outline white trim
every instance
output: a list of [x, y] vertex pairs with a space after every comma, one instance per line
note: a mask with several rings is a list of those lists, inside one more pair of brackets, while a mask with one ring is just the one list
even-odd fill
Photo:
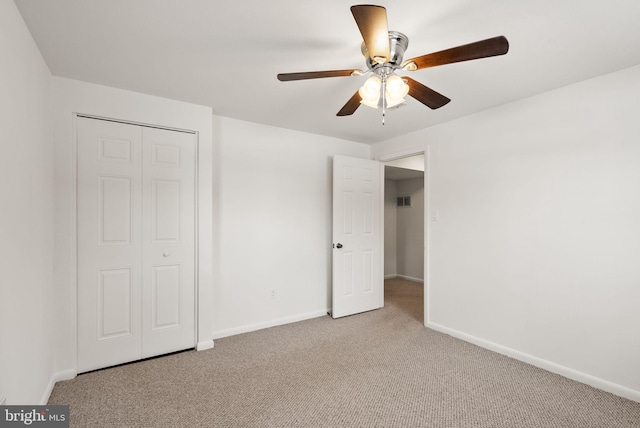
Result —
[[43, 395], [40, 400], [39, 405], [46, 405], [48, 402], [51, 394], [56, 383], [62, 381], [74, 379], [77, 375], [77, 372], [74, 370], [63, 370], [65, 371], [56, 372], [52, 375]]
[[202, 341], [197, 343], [196, 348], [195, 346], [196, 351], [202, 351], [214, 348], [214, 341], [212, 340], [208, 340], [206, 341]]
[[640, 392], [629, 388], [561, 365], [511, 348], [470, 335], [429, 321], [426, 326], [432, 329], [449, 335], [484, 348], [535, 366], [551, 372], [588, 385], [633, 401], [640, 402]]
[[[425, 289], [424, 293], [423, 312], [423, 319], [426, 327], [428, 321], [429, 287], [429, 263], [430, 211], [430, 182], [429, 178], [430, 174], [429, 159], [429, 145], [422, 147], [415, 147], [397, 152], [380, 155], [378, 160], [383, 163], [403, 158], [419, 155], [424, 155], [424, 191], [425, 195], [424, 200], [424, 248], [423, 273], [424, 279], [419, 279], [396, 274], [394, 275], [385, 276], [385, 279], [400, 277], [414, 281], [423, 282]], [[381, 198], [384, 206], [384, 192], [382, 192]], [[384, 223], [382, 235], [384, 240]]]
[[409, 149], [398, 152], [388, 154], [384, 154], [380, 156], [379, 161], [385, 163], [383, 162], [388, 162], [394, 160], [410, 157], [423, 154], [426, 156], [426, 150], [423, 148], [412, 148], [414, 149]]
[[77, 249], [78, 245], [78, 217], [77, 209], [78, 191], [78, 158], [77, 154], [78, 146], [78, 113], [72, 112], [72, 163], [71, 179], [72, 189], [71, 208], [71, 218], [73, 227], [70, 228], [71, 236], [70, 251], [71, 249], [71, 263], [70, 278], [73, 289], [71, 303], [71, 307], [75, 311], [73, 319], [73, 344], [75, 352], [73, 352], [73, 368], [77, 373], [78, 363], [78, 327], [79, 323], [78, 318], [78, 253]]
[[431, 206], [430, 201], [431, 196], [430, 181], [430, 173], [431, 169], [429, 163], [430, 156], [429, 151], [429, 146], [426, 146], [423, 151], [424, 159], [424, 196], [424, 264], [423, 275], [424, 279], [423, 304], [423, 319], [426, 327], [429, 320], [429, 314], [430, 312], [428, 306], [431, 302], [429, 281], [430, 277], [430, 265], [429, 261], [430, 249], [431, 224], [430, 209]]
[[248, 325], [214, 332], [213, 339], [218, 339], [239, 334], [246, 333], [272, 327], [306, 320], [326, 316], [328, 311], [326, 310], [321, 310], [293, 316]]
[[380, 278], [378, 286], [379, 288], [379, 308], [384, 307], [384, 274], [385, 254], [384, 250], [385, 246], [385, 232], [384, 228], [385, 220], [385, 166], [382, 162], [378, 162], [379, 168], [379, 205], [378, 209], [379, 215], [378, 222], [379, 220], [378, 232], [379, 236], [378, 241], [379, 248], [378, 265], [378, 278]]
[[149, 128], [153, 128], [174, 131], [192, 134], [197, 134], [198, 132], [194, 130], [179, 128], [165, 126], [142, 122], [139, 122], [123, 119], [114, 118], [96, 115], [80, 113], [74, 113], [76, 117], [80, 117], [84, 118], [100, 120], [119, 123], [145, 127]]
[[[200, 243], [199, 239], [200, 211], [200, 199], [199, 195], [200, 191], [200, 133], [195, 130], [195, 148], [194, 171], [195, 175], [194, 180], [194, 194], [195, 200], [194, 208], [195, 212], [194, 248], [194, 310], [194, 341], [196, 350], [201, 350], [197, 348], [201, 345], [198, 340], [202, 331], [202, 327], [199, 322], [200, 300]], [[213, 347], [213, 342], [211, 339], [211, 347]]]
[[388, 275], [385, 275], [384, 277], [385, 281], [387, 279], [393, 279], [397, 277], [397, 274], [392, 274]]
[[418, 278], [413, 277], [405, 275], [397, 274], [396, 277], [399, 278], [415, 282], [424, 283], [424, 279]]

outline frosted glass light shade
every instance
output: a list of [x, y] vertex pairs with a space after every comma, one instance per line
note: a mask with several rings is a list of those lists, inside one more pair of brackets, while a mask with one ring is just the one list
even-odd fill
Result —
[[409, 87], [402, 78], [394, 74], [389, 76], [386, 83], [386, 89], [385, 93], [386, 99], [386, 103], [388, 107], [392, 107], [400, 104], [405, 101], [404, 98], [408, 93]]
[[361, 103], [368, 106], [373, 108], [377, 108], [380, 96], [381, 80], [379, 77], [374, 75], [368, 78], [358, 92], [361, 98]]

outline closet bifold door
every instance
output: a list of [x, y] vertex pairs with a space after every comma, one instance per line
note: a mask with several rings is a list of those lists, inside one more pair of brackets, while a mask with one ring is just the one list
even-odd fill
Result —
[[195, 304], [194, 300], [195, 268], [195, 140], [194, 134], [144, 127], [143, 132], [143, 221], [142, 326], [142, 358], [193, 347], [195, 343]]
[[140, 359], [142, 334], [140, 321], [142, 308], [141, 296], [142, 264], [142, 127], [132, 125], [85, 118], [77, 118], [77, 229], [78, 367], [78, 373]]
[[195, 342], [194, 300], [195, 276], [195, 139], [193, 134], [83, 117], [77, 117], [77, 288], [78, 310], [78, 373], [84, 372], [192, 347]]

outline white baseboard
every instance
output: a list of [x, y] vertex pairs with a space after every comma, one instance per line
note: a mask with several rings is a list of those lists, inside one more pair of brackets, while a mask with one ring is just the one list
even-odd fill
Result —
[[640, 402], [640, 392], [629, 388], [576, 370], [521, 352], [459, 331], [431, 322], [427, 322], [426, 327], [452, 336], [465, 341], [524, 362], [565, 377], [591, 386], [633, 401]]
[[218, 339], [239, 334], [255, 331], [267, 328], [291, 323], [319, 317], [326, 316], [328, 311], [322, 310], [298, 315], [294, 316], [277, 319], [264, 322], [247, 325], [218, 331], [213, 333], [213, 340]]
[[424, 283], [424, 279], [420, 278], [411, 277], [411, 276], [402, 275], [398, 274], [397, 277], [403, 279], [405, 279], [411, 281], [422, 283]]
[[69, 370], [60, 371], [53, 374], [41, 399], [39, 405], [46, 405], [52, 392], [54, 387], [57, 382], [67, 380], [74, 379], [77, 375], [76, 370], [69, 369]]
[[197, 343], [196, 346], [196, 351], [202, 351], [214, 348], [214, 341], [212, 340], [208, 340], [206, 341], [202, 341]]
[[385, 274], [384, 279], [392, 279], [399, 278], [415, 282], [424, 283], [424, 279], [420, 278], [417, 278], [405, 275], [397, 274], [392, 274], [390, 275], [386, 275]]

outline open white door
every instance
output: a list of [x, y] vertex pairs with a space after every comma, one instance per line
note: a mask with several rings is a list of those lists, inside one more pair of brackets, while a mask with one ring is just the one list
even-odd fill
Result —
[[384, 297], [381, 219], [381, 190], [382, 164], [376, 161], [335, 155], [333, 167], [333, 266], [332, 317], [337, 318], [383, 307]]

